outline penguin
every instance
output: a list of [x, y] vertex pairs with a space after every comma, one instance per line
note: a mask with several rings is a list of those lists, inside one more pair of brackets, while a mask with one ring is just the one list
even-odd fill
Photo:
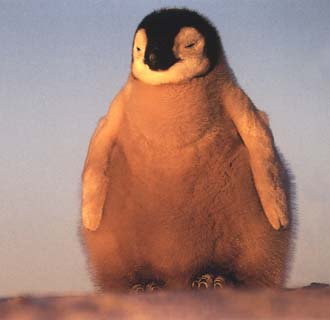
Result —
[[191, 289], [220, 288], [225, 286], [246, 287], [282, 287], [287, 275], [292, 231], [291, 214], [292, 210], [289, 173], [276, 147], [266, 114], [258, 109], [240, 87], [227, 61], [219, 34], [214, 26], [207, 18], [196, 12], [185, 8], [166, 8], [154, 11], [145, 17], [137, 27], [133, 40], [131, 70], [126, 83], [111, 103], [108, 113], [101, 119], [91, 139], [82, 175], [82, 216], [81, 233], [94, 285], [102, 291], [154, 291], [160, 289], [180, 290]]

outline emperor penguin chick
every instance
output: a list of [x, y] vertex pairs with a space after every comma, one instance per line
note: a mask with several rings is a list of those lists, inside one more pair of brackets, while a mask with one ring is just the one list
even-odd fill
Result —
[[290, 197], [286, 171], [278, 155], [266, 115], [257, 109], [238, 85], [227, 62], [220, 38], [215, 28], [207, 19], [195, 12], [185, 9], [163, 9], [147, 15], [137, 27], [133, 42], [131, 71], [126, 84], [112, 102], [108, 114], [101, 119], [91, 140], [83, 174], [82, 201], [82, 235], [94, 283], [102, 290], [154, 290], [159, 288], [180, 289], [222, 286], [223, 280], [239, 286], [282, 286], [286, 274], [291, 232], [290, 215]]

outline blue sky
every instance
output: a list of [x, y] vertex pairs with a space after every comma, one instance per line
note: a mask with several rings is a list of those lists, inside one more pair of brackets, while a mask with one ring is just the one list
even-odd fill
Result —
[[98, 119], [105, 113], [112, 98], [126, 80], [129, 70], [132, 36], [139, 21], [150, 11], [165, 6], [186, 6], [197, 10], [209, 17], [218, 28], [230, 63], [241, 85], [259, 108], [268, 112], [277, 144], [286, 158], [296, 178], [299, 228], [289, 285], [299, 285], [315, 281], [330, 282], [330, 125], [330, 1], [143, 1], [80, 1], [0, 0], [0, 147], [0, 224], [2, 228], [0, 235], [0, 295], [24, 293], [69, 292], [91, 289], [78, 236], [80, 192], [80, 175], [89, 140]]

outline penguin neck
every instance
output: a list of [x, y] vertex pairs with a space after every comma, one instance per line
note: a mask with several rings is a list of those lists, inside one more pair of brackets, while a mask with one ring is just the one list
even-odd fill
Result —
[[128, 121], [148, 139], [161, 143], [163, 140], [170, 141], [174, 144], [179, 146], [187, 145], [198, 140], [210, 131], [213, 127], [220, 113], [220, 101], [219, 68], [215, 68], [205, 76], [193, 79], [188, 82], [177, 84], [151, 85], [144, 83], [130, 75], [128, 82], [129, 90], [127, 103], [125, 109]]

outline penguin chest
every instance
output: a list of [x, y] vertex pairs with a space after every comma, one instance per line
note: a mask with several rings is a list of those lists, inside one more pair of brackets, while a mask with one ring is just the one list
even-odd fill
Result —
[[104, 225], [109, 227], [119, 246], [126, 246], [129, 242], [132, 252], [130, 256], [136, 255], [154, 265], [161, 263], [161, 267], [174, 270], [192, 268], [213, 255], [214, 233], [214, 227], [219, 217], [219, 209], [222, 205], [219, 200], [229, 175], [230, 162], [233, 154], [237, 148], [237, 139], [230, 132], [225, 135], [216, 130], [203, 140], [183, 148], [173, 149], [166, 146], [152, 147], [140, 139], [131, 138], [118, 143], [112, 153], [108, 171], [110, 182], [104, 215]]

